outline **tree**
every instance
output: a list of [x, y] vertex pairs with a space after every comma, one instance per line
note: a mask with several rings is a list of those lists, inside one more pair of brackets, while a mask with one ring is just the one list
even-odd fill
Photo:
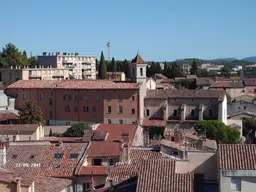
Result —
[[86, 130], [90, 130], [92, 128], [86, 123], [75, 123], [77, 124], [73, 124], [70, 128], [68, 128], [66, 132], [63, 133], [63, 136], [66, 137], [82, 137], [84, 135], [84, 131]]
[[21, 122], [25, 124], [41, 124], [43, 119], [42, 116], [43, 115], [41, 110], [39, 106], [33, 101], [35, 100], [26, 100], [19, 112]]
[[237, 144], [241, 142], [240, 133], [239, 131], [234, 128], [232, 128], [219, 121], [215, 120], [204, 120], [198, 122], [195, 127], [196, 132], [200, 135], [204, 135], [209, 139], [216, 140], [216, 141], [219, 145], [220, 143], [225, 144]]
[[101, 55], [100, 62], [98, 74], [98, 78], [101, 79], [107, 79], [107, 68], [104, 57], [103, 51], [102, 50]]
[[110, 65], [111, 65], [112, 72], [117, 72], [117, 67], [114, 57], [113, 57]]
[[27, 60], [19, 50], [16, 46], [10, 43], [3, 48], [1, 53], [0, 54], [1, 59], [0, 60], [2, 66], [5, 67], [16, 66], [20, 66], [28, 62], [25, 60]]
[[130, 75], [129, 68], [129, 64], [127, 60], [125, 59], [123, 62], [123, 69], [126, 76], [127, 77], [131, 76]]
[[36, 57], [32, 57], [28, 59], [28, 66], [31, 68], [33, 68], [38, 65], [38, 58]]
[[192, 75], [193, 75], [197, 74], [198, 70], [198, 65], [196, 61], [194, 59], [191, 65], [191, 70], [190, 71]]
[[49, 135], [50, 137], [54, 135], [53, 134], [51, 127], [50, 130]]
[[244, 118], [243, 121], [243, 135], [246, 136], [252, 131], [255, 131], [256, 129], [256, 120], [251, 118], [251, 119]]
[[224, 65], [224, 66], [221, 70], [221, 75], [226, 77], [231, 75], [231, 69], [227, 66], [229, 65]]
[[163, 76], [164, 74], [167, 78], [168, 74], [168, 70], [167, 72], [168, 68], [166, 61], [164, 62], [164, 65]]
[[178, 77], [183, 77], [184, 75], [183, 69], [182, 69], [181, 65], [180, 65], [175, 62], [171, 64], [173, 65], [172, 66], [170, 72], [170, 76], [171, 78]]

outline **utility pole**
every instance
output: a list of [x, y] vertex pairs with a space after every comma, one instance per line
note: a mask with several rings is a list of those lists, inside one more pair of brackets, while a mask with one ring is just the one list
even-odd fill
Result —
[[107, 44], [108, 50], [108, 60], [110, 63], [110, 42], [109, 40]]

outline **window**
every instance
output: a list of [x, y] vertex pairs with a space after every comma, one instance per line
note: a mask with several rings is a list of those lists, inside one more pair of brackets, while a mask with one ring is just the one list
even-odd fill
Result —
[[32, 136], [30, 136], [28, 138], [30, 142], [32, 140]]
[[211, 117], [213, 114], [213, 112], [211, 108], [209, 111], [209, 116]]
[[246, 106], [244, 106], [244, 110], [246, 110]]
[[93, 159], [92, 164], [94, 166], [101, 166], [102, 164], [102, 159]]
[[131, 99], [131, 101], [135, 101], [135, 96], [132, 96]]
[[30, 101], [32, 99], [32, 95], [30, 93]]
[[61, 159], [63, 156], [63, 154], [57, 153], [55, 153], [54, 156], [55, 159]]
[[25, 94], [22, 94], [22, 97], [24, 101], [25, 99]]
[[119, 113], [123, 113], [123, 107], [121, 106], [119, 106]]
[[195, 115], [195, 110], [191, 110], [191, 116], [194, 117]]
[[77, 98], [77, 95], [74, 95], [74, 99], [76, 102]]
[[73, 153], [71, 155], [70, 153], [70, 158], [73, 159], [77, 159], [79, 155], [80, 154]]
[[132, 109], [132, 114], [135, 114], [135, 109]]
[[89, 96], [85, 96], [85, 99], [88, 104], [89, 101]]
[[111, 106], [108, 106], [108, 111], [106, 112], [111, 113]]
[[101, 96], [97, 96], [97, 101], [100, 101], [101, 100]]
[[53, 96], [53, 90], [51, 88], [50, 92], [50, 96]]
[[52, 117], [52, 111], [49, 111], [49, 116], [51, 120]]
[[96, 108], [97, 107], [93, 106], [92, 111], [95, 112], [96, 112]]
[[121, 103], [123, 99], [122, 95], [119, 95], [119, 100]]
[[112, 124], [112, 123], [111, 119], [108, 119], [108, 124]]
[[241, 179], [237, 178], [231, 178], [231, 187], [230, 185], [231, 190], [237, 191], [241, 191]]
[[49, 99], [49, 105], [52, 106], [52, 99]]
[[177, 109], [174, 109], [173, 114], [174, 117], [178, 116], [177, 115]]
[[148, 109], [146, 109], [146, 116], [150, 116], [150, 110]]
[[66, 100], [66, 96], [64, 94], [62, 98], [64, 99], [62, 100]]
[[77, 112], [78, 112], [78, 106], [74, 106], [74, 111]]
[[84, 112], [89, 112], [89, 107], [88, 106], [84, 106]]
[[123, 120], [121, 118], [119, 121], [119, 124], [123, 124]]
[[44, 95], [40, 94], [40, 100], [43, 100], [43, 96]]
[[114, 165], [114, 160], [113, 159], [109, 159], [109, 165]]
[[70, 112], [70, 108], [71, 107], [67, 106], [67, 111]]
[[140, 76], [143, 76], [143, 68], [140, 68]]

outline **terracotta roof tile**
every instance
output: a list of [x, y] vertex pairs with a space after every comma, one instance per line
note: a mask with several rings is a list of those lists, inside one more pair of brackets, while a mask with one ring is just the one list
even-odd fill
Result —
[[17, 133], [22, 134], [30, 134], [28, 133], [33, 134], [37, 130], [39, 126], [36, 124], [4, 124], [0, 125], [0, 134], [11, 134], [9, 135]]
[[7, 154], [7, 162], [5, 168], [9, 171], [14, 171], [18, 173], [26, 175], [54, 177], [72, 177], [73, 173], [76, 168], [78, 162], [86, 149], [87, 143], [62, 143], [64, 144], [59, 146], [53, 145], [12, 145], [8, 147]]
[[243, 82], [239, 82], [223, 81], [218, 81], [213, 83], [212, 83], [210, 87], [211, 88], [244, 88], [244, 86]]
[[107, 167], [105, 166], [82, 166], [79, 172], [79, 175], [107, 175], [108, 173]]
[[31, 88], [29, 89], [35, 88], [39, 88], [43, 89], [44, 88], [65, 89], [138, 89], [136, 83], [122, 82], [116, 82], [109, 80], [20, 80], [8, 86], [7, 89], [14, 88]]
[[88, 141], [104, 141], [107, 135], [107, 131], [95, 130], [85, 130], [84, 137], [83, 135], [83, 140]]
[[254, 144], [221, 144], [223, 145], [219, 145], [218, 151], [219, 155], [219, 169], [222, 170], [256, 170], [256, 145]]
[[97, 128], [96, 130], [99, 131], [104, 131], [108, 133], [107, 136], [106, 141], [120, 141], [124, 138], [122, 138], [122, 134], [126, 134], [127, 133], [129, 134], [129, 138], [130, 142], [132, 142], [136, 131], [137, 129], [137, 125], [133, 124], [100, 124]]
[[142, 126], [146, 127], [151, 126], [161, 127], [165, 127], [166, 126], [166, 122], [161, 120], [154, 120], [144, 119], [143, 122]]
[[155, 151], [140, 149], [131, 149], [129, 153], [129, 162], [111, 167], [111, 170], [107, 180], [112, 180], [116, 182], [124, 181], [125, 180], [138, 175], [138, 173], [142, 160], [149, 159], [164, 159], [164, 158], [161, 153]]
[[254, 78], [248, 78], [250, 79], [246, 79], [244, 80], [245, 86], [256, 86], [256, 79]]
[[169, 89], [165, 90], [148, 90], [145, 99], [157, 99], [176, 98], [196, 98], [194, 99], [203, 98], [215, 98], [221, 100], [223, 100], [225, 95], [225, 91], [223, 90], [198, 90], [180, 89]]
[[17, 115], [13, 113], [9, 112], [11, 113], [8, 112], [6, 113], [0, 113], [0, 121], [4, 121], [11, 120], [20, 119], [19, 115]]
[[120, 143], [116, 142], [111, 142], [99, 141], [95, 141], [97, 142], [92, 142], [90, 143], [86, 152], [86, 155], [92, 157], [97, 157], [114, 156], [120, 156]]
[[203, 77], [198, 77], [196, 80], [196, 84], [198, 85], [202, 85], [200, 86], [205, 85], [211, 86], [209, 85], [213, 84], [211, 83], [215, 81], [214, 80], [213, 78]]
[[24, 186], [30, 187], [34, 181], [35, 191], [38, 192], [59, 192], [63, 191], [66, 187], [72, 183], [72, 180], [54, 178], [46, 177], [27, 177], [23, 175], [19, 175], [19, 174], [7, 171], [8, 170], [1, 169], [0, 172], [0, 181], [2, 182], [9, 183], [16, 182], [16, 178], [19, 177], [21, 177], [21, 185]]
[[194, 191], [193, 188], [193, 174], [176, 174], [175, 171], [175, 162], [176, 161], [164, 159], [166, 160], [144, 160], [139, 171], [138, 180], [136, 192], [143, 192], [147, 191], [154, 192], [168, 192], [166, 191], [175, 192]]
[[146, 63], [138, 53], [135, 58], [131, 61], [131, 63], [138, 64], [146, 64]]

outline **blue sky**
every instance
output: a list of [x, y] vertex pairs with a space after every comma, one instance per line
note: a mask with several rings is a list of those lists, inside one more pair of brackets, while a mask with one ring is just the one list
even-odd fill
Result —
[[78, 52], [82, 55], [96, 55], [98, 58], [102, 49], [107, 57], [107, 41], [111, 40], [111, 56], [117, 59], [130, 59], [134, 57], [138, 51], [145, 60], [170, 60], [195, 57], [207, 59], [227, 57], [235, 57], [240, 58], [256, 55], [256, 0], [129, 0], [125, 1], [121, 0], [22, 0], [2, 0], [0, 6], [0, 48], [10, 42], [15, 44], [19, 49], [25, 49], [29, 52], [32, 51], [33, 55], [40, 55], [43, 51], [54, 52]]

